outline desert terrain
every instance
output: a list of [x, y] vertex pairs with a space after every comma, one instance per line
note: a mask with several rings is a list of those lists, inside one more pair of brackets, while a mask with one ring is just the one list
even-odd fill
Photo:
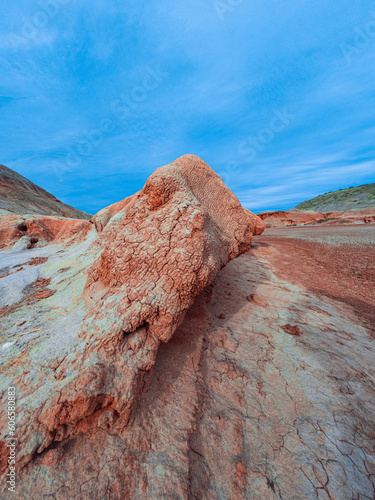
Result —
[[254, 252], [260, 251], [258, 245], [277, 270], [277, 274], [292, 283], [302, 285], [317, 295], [331, 298], [351, 306], [358, 321], [366, 323], [371, 329], [375, 323], [375, 224], [357, 225], [342, 224], [333, 228], [316, 226], [273, 229], [267, 229], [265, 233], [256, 240]]
[[5, 3], [1, 11], [0, 172], [0, 500], [375, 500], [375, 98], [375, 0], [290, 1], [270, 0], [148, 0], [144, 2], [109, 0], [23, 0]]
[[5, 215], [0, 222], [1, 393], [3, 406], [9, 385], [17, 387], [17, 494], [9, 497], [6, 481], [9, 434], [4, 413], [1, 418], [1, 446], [2, 498], [101, 499], [341, 499], [373, 499], [375, 495], [375, 375], [374, 315], [375, 303], [375, 224], [265, 228], [262, 220], [244, 208], [219, 177], [200, 159], [189, 154], [154, 172], [140, 192], [99, 212], [90, 220], [31, 214]]

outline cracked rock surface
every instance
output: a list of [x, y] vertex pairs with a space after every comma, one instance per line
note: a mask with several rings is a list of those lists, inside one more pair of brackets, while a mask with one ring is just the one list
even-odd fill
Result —
[[[144, 379], [129, 423], [119, 432], [113, 432], [113, 414], [110, 407], [102, 411], [97, 421], [87, 422], [89, 432], [81, 432], [36, 455], [21, 473], [19, 479], [23, 495], [43, 491], [45, 498], [67, 499], [93, 498], [98, 499], [147, 498], [194, 499], [372, 499], [374, 495], [375, 462], [374, 445], [374, 344], [369, 331], [352, 321], [350, 311], [340, 303], [320, 299], [303, 289], [276, 278], [265, 254], [258, 248], [228, 264], [217, 276], [214, 285], [207, 287], [198, 297], [170, 341], [159, 347], [153, 368]], [[287, 333], [285, 325], [299, 326], [300, 336]], [[249, 294], [267, 298], [266, 302], [246, 300]]]
[[[0, 252], [1, 318], [1, 369], [2, 410], [7, 386], [16, 385], [18, 453], [17, 494], [8, 495], [3, 477], [1, 498], [96, 499], [299, 500], [303, 499], [372, 500], [375, 496], [375, 360], [374, 332], [369, 323], [359, 321], [351, 304], [314, 292], [307, 279], [287, 271], [297, 263], [283, 262], [288, 246], [266, 233], [250, 249], [251, 234], [259, 233], [261, 225], [239, 205], [237, 200], [204, 163], [190, 155], [156, 171], [139, 193], [98, 213], [73, 245], [56, 242], [22, 251], [15, 249]], [[7, 451], [3, 444], [0, 453], [5, 474]], [[3, 443], [7, 432], [1, 415]], [[220, 188], [217, 200], [208, 195], [216, 191]], [[312, 258], [304, 267], [317, 265]]]
[[[98, 437], [104, 451], [95, 454], [96, 459], [111, 455], [112, 444], [107, 451], [106, 439], [113, 439], [113, 446], [121, 445], [140, 405], [161, 345], [169, 341], [196, 297], [210, 285], [221, 268], [250, 248], [253, 233], [260, 233], [258, 219], [243, 207], [217, 174], [199, 158], [188, 155], [154, 172], [139, 193], [99, 213], [89, 222], [44, 217], [22, 218], [7, 216], [3, 237], [5, 250], [1, 251], [1, 295], [0, 316], [2, 320], [1, 349], [1, 379], [2, 409], [6, 403], [7, 387], [15, 385], [17, 394], [17, 496], [39, 498], [41, 494], [81, 498], [86, 484], [92, 484], [85, 471], [91, 459], [82, 465], [82, 481], [77, 492], [71, 494], [65, 490], [65, 479], [55, 469], [55, 465], [75, 469], [82, 455], [72, 449], [82, 438], [88, 446], [93, 435]], [[6, 413], [1, 413], [0, 463], [5, 496], [8, 448], [6, 444], [8, 436]], [[40, 460], [49, 465], [42, 472], [37, 464]], [[124, 498], [122, 489], [117, 498]]]

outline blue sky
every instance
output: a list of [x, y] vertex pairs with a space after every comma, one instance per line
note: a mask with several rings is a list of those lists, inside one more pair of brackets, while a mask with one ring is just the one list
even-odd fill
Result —
[[220, 174], [246, 207], [254, 211], [291, 208], [301, 201], [331, 190], [375, 181], [375, 2], [368, 0], [288, 0], [181, 0], [175, 3], [165, 0], [126, 2], [110, 0], [55, 0], [27, 1], [17, 0], [2, 7], [0, 38], [0, 139], [1, 151], [0, 162], [15, 170], [69, 204], [92, 213], [139, 190], [154, 169], [186, 153], [199, 155]]

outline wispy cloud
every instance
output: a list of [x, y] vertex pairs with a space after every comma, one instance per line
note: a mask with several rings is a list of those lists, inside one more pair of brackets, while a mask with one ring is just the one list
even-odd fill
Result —
[[[335, 0], [323, 6], [315, 2], [295, 0], [282, 5], [278, 0], [243, 2], [220, 19], [212, 1], [183, 0], [174, 4], [166, 0], [152, 0], [135, 4], [121, 3], [114, 0], [32, 2], [21, 0], [7, 6], [0, 21], [0, 96], [0, 120], [1, 162], [49, 190], [64, 201], [93, 212], [140, 189], [153, 169], [187, 152], [199, 155], [221, 174], [246, 206], [254, 210], [290, 208], [305, 199], [333, 189], [375, 180], [374, 156], [375, 103], [373, 92], [375, 42], [371, 39], [348, 65], [341, 44], [352, 39], [357, 27], [367, 26], [374, 1]], [[66, 156], [99, 127], [103, 120], [112, 120], [115, 126], [61, 178], [56, 177], [56, 163], [66, 162]], [[168, 75], [144, 100], [136, 90], [150, 66], [159, 67]], [[277, 110], [287, 109], [294, 118], [268, 141], [266, 136]], [[134, 91], [131, 112], [125, 120], [116, 120], [113, 101], [125, 102]], [[253, 139], [265, 139], [255, 155], [242, 155], [240, 145]], [[11, 43], [15, 34], [27, 39], [22, 45]], [[55, 10], [46, 11], [46, 3], [55, 5]]]

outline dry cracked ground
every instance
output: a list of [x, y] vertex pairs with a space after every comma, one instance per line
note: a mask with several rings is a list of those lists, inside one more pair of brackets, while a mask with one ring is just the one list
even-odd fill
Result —
[[[79, 244], [54, 243], [25, 250], [7, 250], [3, 255], [1, 271], [14, 295], [11, 307], [4, 303], [1, 312], [7, 328], [1, 334], [2, 388], [13, 382], [24, 407], [18, 409], [27, 425], [20, 436], [21, 467], [17, 472], [17, 494], [8, 494], [3, 477], [1, 498], [90, 499], [221, 499], [291, 500], [314, 499], [358, 500], [375, 498], [375, 352], [372, 313], [374, 305], [373, 247], [375, 240], [374, 226], [354, 230], [342, 241], [314, 228], [302, 234], [298, 228], [255, 235], [252, 248], [236, 249], [238, 256], [217, 273], [199, 292], [180, 324], [166, 342], [151, 333], [154, 319], [116, 337], [112, 331], [98, 337], [98, 331], [109, 319], [98, 311], [88, 338], [81, 333], [88, 305], [79, 300], [87, 284], [84, 270], [100, 256], [95, 225]], [[357, 264], [347, 258], [361, 247], [360, 265], [366, 267], [365, 278], [349, 270]], [[357, 287], [357, 295], [329, 289], [329, 276], [342, 281], [344, 288]], [[125, 214], [110, 217], [107, 229], [100, 227], [108, 241], [113, 223], [117, 234]], [[324, 253], [337, 260], [336, 266], [324, 264], [319, 257]], [[169, 252], [182, 250], [172, 238], [167, 242]], [[103, 288], [103, 304], [116, 300]], [[360, 296], [363, 309], [358, 309], [354, 295]], [[215, 243], [209, 230], [206, 244]], [[110, 320], [117, 315], [109, 308]], [[135, 203], [142, 203], [144, 191]]]

